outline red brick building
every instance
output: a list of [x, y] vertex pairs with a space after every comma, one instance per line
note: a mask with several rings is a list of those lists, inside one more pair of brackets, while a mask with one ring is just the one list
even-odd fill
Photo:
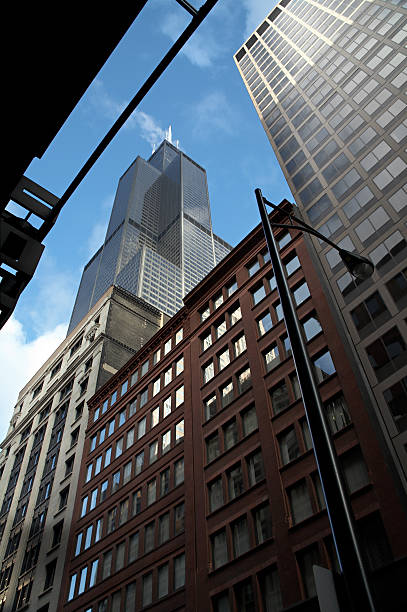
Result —
[[[224, 612], [275, 611], [293, 606], [299, 610], [318, 610], [311, 565], [318, 564], [334, 569], [338, 566], [278, 295], [261, 228], [256, 228], [185, 298], [185, 305], [90, 401], [87, 437], [75, 507], [60, 607], [64, 612], [122, 612], [131, 610]], [[373, 571], [379, 599], [389, 587], [394, 597], [385, 610], [400, 610], [402, 586], [396, 579], [407, 551], [406, 517], [388, 461], [383, 452], [353, 362], [351, 349], [345, 349], [339, 329], [302, 234], [292, 230], [276, 234], [303, 329], [356, 518], [367, 565]]]

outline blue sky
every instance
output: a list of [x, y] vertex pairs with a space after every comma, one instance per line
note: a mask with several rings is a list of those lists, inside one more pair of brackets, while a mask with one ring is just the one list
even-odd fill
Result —
[[[137, 155], [148, 158], [154, 144], [159, 145], [169, 125], [181, 149], [205, 168], [207, 173], [214, 231], [234, 246], [260, 221], [253, 191], [260, 186], [267, 198], [277, 203], [285, 197], [290, 198], [290, 192], [233, 60], [233, 55], [276, 4], [275, 0], [220, 0], [182, 52], [166, 71], [116, 137], [66, 205], [45, 241], [46, 248], [33, 279], [22, 295], [13, 316], [0, 333], [0, 360], [3, 365], [0, 382], [2, 388], [0, 438], [6, 433], [9, 419], [19, 391], [63, 339], [84, 265], [102, 243], [118, 180]], [[189, 21], [189, 15], [173, 0], [149, 0], [139, 17], [131, 27], [41, 159], [34, 160], [26, 174], [59, 197], [117, 117]]]

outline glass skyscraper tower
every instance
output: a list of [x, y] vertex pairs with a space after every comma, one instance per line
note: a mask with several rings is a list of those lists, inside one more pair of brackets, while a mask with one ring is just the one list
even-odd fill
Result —
[[407, 270], [406, 266], [407, 158], [407, 49], [407, 3], [401, 0], [281, 0], [235, 55], [235, 61], [292, 192], [305, 220], [342, 247], [369, 256], [375, 265], [374, 277], [359, 284], [346, 270], [336, 251], [313, 238], [321, 264], [330, 284], [333, 300], [344, 319], [351, 343], [355, 348], [361, 374], [373, 402], [380, 425], [405, 484], [407, 469]]
[[212, 232], [209, 198], [205, 170], [165, 139], [147, 162], [139, 156], [120, 179], [104, 243], [85, 267], [78, 292], [68, 331], [72, 330], [111, 285], [116, 285], [143, 299], [170, 316], [183, 306], [182, 298], [231, 250], [231, 246]]

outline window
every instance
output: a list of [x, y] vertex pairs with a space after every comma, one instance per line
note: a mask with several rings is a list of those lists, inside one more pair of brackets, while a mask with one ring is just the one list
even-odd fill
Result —
[[148, 400], [148, 388], [145, 388], [140, 394], [140, 401], [139, 405], [141, 409], [147, 402]]
[[139, 489], [134, 493], [133, 494], [133, 503], [132, 508], [133, 516], [137, 515], [141, 510], [142, 494], [141, 489]]
[[175, 342], [176, 346], [179, 342], [181, 342], [183, 338], [183, 330], [182, 328], [178, 330], [175, 335]]
[[272, 327], [272, 321], [271, 316], [269, 312], [266, 312], [262, 317], [257, 320], [257, 324], [260, 336], [262, 336], [268, 332]]
[[219, 293], [218, 295], [214, 297], [213, 302], [213, 304], [214, 310], [218, 309], [222, 304], [224, 300], [223, 297], [222, 293]]
[[155, 462], [158, 458], [158, 441], [156, 440], [150, 444], [149, 447], [149, 463], [151, 464]]
[[228, 562], [228, 558], [227, 541], [226, 536], [226, 532], [227, 531], [223, 530], [210, 537], [211, 539], [212, 559], [214, 570]]
[[174, 507], [174, 535], [178, 535], [178, 534], [183, 532], [184, 530], [184, 519], [185, 509], [184, 502], [181, 503]]
[[302, 324], [306, 340], [309, 341], [321, 332], [322, 332], [321, 326], [318, 320], [315, 316], [310, 316], [304, 321], [302, 321]]
[[215, 415], [217, 411], [216, 400], [216, 395], [214, 395], [209, 398], [205, 400], [204, 401], [204, 417], [205, 421], [209, 420], [211, 418]]
[[281, 359], [280, 360], [279, 350], [276, 343], [273, 343], [269, 348], [263, 355], [266, 371], [267, 373], [273, 369], [280, 363]]
[[407, 304], [407, 267], [401, 272], [399, 273], [386, 283], [386, 286], [390, 294], [394, 301], [401, 309]]
[[147, 485], [147, 507], [156, 501], [156, 480], [154, 477], [154, 479], [148, 482]]
[[171, 446], [171, 430], [166, 431], [162, 436], [162, 454], [164, 454], [170, 450]]
[[141, 376], [144, 376], [148, 371], [149, 364], [148, 360], [142, 364], [141, 369]]
[[183, 356], [175, 362], [175, 375], [177, 376], [183, 372], [184, 370], [184, 358]]
[[164, 386], [168, 385], [172, 380], [172, 366], [169, 367], [164, 373]]
[[152, 410], [151, 413], [151, 428], [155, 427], [159, 422], [159, 406], [158, 406]]
[[164, 347], [164, 355], [166, 355], [171, 351], [172, 345], [172, 340], [171, 338], [165, 342]]
[[285, 409], [289, 405], [291, 401], [288, 390], [287, 386], [284, 381], [270, 390], [270, 397], [274, 416], [280, 412]]
[[218, 457], [220, 453], [219, 438], [218, 434], [216, 431], [215, 433], [207, 437], [205, 441], [206, 443], [206, 447], [207, 461], [208, 463]]
[[115, 454], [115, 458], [118, 458], [123, 452], [123, 448], [124, 438], [122, 437], [116, 441]]
[[282, 464], [285, 465], [296, 458], [300, 455], [300, 451], [294, 425], [284, 432], [278, 436], [279, 445], [280, 449], [280, 453]]
[[232, 326], [236, 324], [242, 317], [240, 306], [238, 306], [231, 310], [229, 314], [230, 318], [230, 326]]
[[171, 405], [172, 403], [171, 396], [169, 396], [164, 400], [163, 405], [163, 418], [166, 418], [171, 412]]
[[303, 282], [303, 283], [296, 287], [293, 292], [293, 296], [296, 304], [298, 306], [302, 303], [309, 297], [310, 297], [310, 293], [306, 282]]
[[407, 430], [407, 378], [406, 376], [392, 386], [384, 391], [384, 397], [386, 401], [398, 432], [401, 432]]
[[237, 357], [245, 351], [247, 347], [246, 344], [246, 339], [244, 334], [243, 334], [233, 341], [234, 353], [235, 358]]
[[207, 365], [203, 367], [203, 382], [206, 383], [214, 377], [214, 365], [212, 361], [207, 364]]
[[225, 368], [230, 362], [230, 358], [229, 349], [227, 348], [224, 350], [218, 356], [218, 366], [219, 370], [221, 370]]
[[129, 563], [130, 563], [137, 559], [139, 552], [139, 532], [136, 532], [130, 536], [129, 541], [128, 562]]
[[315, 374], [318, 384], [324, 380], [336, 372], [329, 350], [324, 353], [316, 358], [312, 359]]
[[178, 486], [178, 485], [183, 483], [184, 481], [184, 459], [182, 458], [178, 460], [177, 460], [174, 465], [174, 486]]
[[45, 568], [46, 576], [45, 578], [44, 589], [45, 590], [51, 587], [53, 584], [55, 573], [56, 566], [57, 562], [57, 559], [54, 559], [54, 560], [47, 564]]
[[369, 477], [362, 453], [358, 446], [340, 457], [340, 462], [342, 466], [348, 493], [351, 494], [370, 483]]
[[171, 469], [167, 468], [160, 474], [160, 496], [162, 497], [167, 494], [170, 490], [170, 470]]
[[176, 422], [175, 431], [175, 444], [177, 444], [183, 440], [184, 436], [184, 421], [182, 418], [182, 420], [177, 423]]
[[224, 407], [228, 405], [232, 402], [233, 398], [233, 383], [229, 382], [220, 389], [221, 397], [222, 407]]
[[159, 393], [160, 389], [160, 383], [161, 385], [160, 377], [153, 382], [153, 386], [152, 395], [153, 397]]
[[135, 435], [135, 429], [134, 427], [127, 431], [126, 438], [126, 449], [130, 448], [134, 443]]
[[249, 265], [247, 267], [249, 277], [253, 276], [260, 268], [260, 265], [258, 260], [257, 259]]
[[147, 553], [154, 549], [154, 538], [155, 522], [153, 521], [151, 522], [145, 526], [144, 545], [144, 552]]
[[185, 585], [185, 553], [174, 558], [174, 590], [181, 588]]
[[307, 598], [313, 597], [317, 594], [315, 584], [313, 570], [313, 565], [321, 565], [319, 550], [317, 544], [313, 544], [313, 545], [297, 553], [297, 558], [300, 571], [305, 594]]
[[204, 351], [212, 345], [212, 337], [210, 332], [201, 338], [201, 345], [202, 351]]
[[224, 318], [222, 321], [218, 322], [215, 326], [215, 337], [218, 339], [225, 334], [227, 330], [226, 321]]
[[239, 395], [243, 393], [252, 386], [251, 377], [251, 373], [250, 368], [247, 368], [241, 372], [237, 375], [237, 379]]
[[137, 438], [138, 440], [145, 435], [146, 431], [146, 417], [145, 417], [139, 421], [138, 424], [138, 429]]
[[227, 296], [229, 297], [237, 290], [238, 286], [236, 280], [234, 280], [230, 282], [226, 287]]
[[285, 262], [285, 267], [287, 275], [291, 275], [292, 274], [298, 269], [302, 266], [301, 265], [297, 255], [293, 256], [289, 261]]
[[304, 479], [290, 488], [287, 492], [291, 511], [291, 515], [293, 524], [296, 524], [312, 515], [313, 511], [306, 482]]
[[379, 381], [383, 380], [407, 362], [407, 357], [406, 346], [404, 340], [399, 333], [397, 328], [394, 327], [366, 348], [367, 354], [371, 365]]
[[260, 575], [259, 579], [261, 595], [264, 609], [267, 612], [276, 612], [283, 609], [278, 573], [276, 569], [270, 568]]
[[272, 526], [271, 513], [269, 504], [265, 504], [260, 507], [255, 509], [253, 515], [255, 530], [255, 534], [256, 544], [260, 544], [272, 537]]
[[258, 450], [246, 458], [249, 481], [250, 486], [253, 486], [259, 482], [264, 479], [264, 467], [263, 463], [262, 454], [260, 450]]
[[112, 555], [112, 550], [110, 550], [103, 554], [102, 569], [102, 580], [106, 579], [107, 578], [111, 575]]
[[328, 423], [331, 433], [335, 433], [339, 431], [348, 425], [351, 421], [346, 403], [343, 395], [341, 395], [328, 401], [325, 405], [325, 410]]
[[244, 485], [242, 468], [240, 462], [236, 466], [227, 471], [228, 493], [229, 499], [231, 500], [243, 493], [245, 489]]
[[136, 455], [135, 470], [135, 475], [137, 475], [142, 471], [144, 464], [144, 451], [142, 451]]
[[253, 405], [246, 409], [241, 413], [243, 433], [244, 436], [247, 436], [258, 428], [257, 416], [255, 406]]
[[120, 484], [120, 470], [119, 470], [115, 472], [112, 477], [112, 493], [113, 493], [119, 488]]
[[235, 558], [240, 556], [246, 552], [250, 549], [250, 541], [248, 525], [246, 516], [239, 519], [232, 524], [232, 528], [233, 550]]
[[201, 322], [205, 321], [210, 315], [210, 310], [208, 305], [204, 310], [202, 310], [200, 314], [201, 320]]
[[223, 488], [222, 479], [220, 476], [209, 484], [208, 485], [209, 508], [211, 512], [222, 506], [224, 503]]
[[232, 448], [238, 441], [238, 433], [236, 419], [233, 419], [223, 426], [224, 446], [225, 450]]
[[253, 305], [257, 305], [266, 295], [264, 285], [260, 285], [258, 288], [252, 291], [252, 295]]
[[237, 605], [237, 609], [241, 612], [252, 612], [257, 609], [256, 601], [253, 586], [250, 578], [238, 584], [234, 588], [236, 601]]
[[166, 513], [159, 517], [158, 526], [158, 544], [160, 545], [164, 543], [169, 539], [170, 535], [170, 516], [168, 511]]

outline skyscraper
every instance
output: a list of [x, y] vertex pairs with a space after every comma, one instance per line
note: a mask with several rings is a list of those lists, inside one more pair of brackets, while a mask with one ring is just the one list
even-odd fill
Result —
[[406, 111], [407, 53], [405, 46], [407, 34], [407, 11], [405, 3], [361, 0], [347, 1], [282, 0], [235, 55], [235, 61], [304, 219], [343, 248], [354, 250], [371, 258], [376, 267], [373, 278], [362, 282], [356, 281], [346, 270], [337, 252], [324, 243], [314, 239], [320, 263], [329, 281], [337, 311], [342, 313], [349, 333], [350, 344], [356, 347], [359, 360], [361, 381], [368, 394], [373, 390], [378, 420], [406, 487], [407, 459], [407, 335], [406, 318], [407, 273], [406, 268], [407, 156], [406, 149], [407, 127]]
[[[185, 304], [89, 402], [89, 422], [64, 568], [58, 609], [67, 612], [173, 611], [196, 612], [246, 612], [319, 611], [312, 565], [338, 569], [328, 518], [276, 284], [261, 226], [256, 227], [185, 299]], [[403, 583], [407, 561], [407, 531], [400, 528], [406, 517], [373, 428], [339, 329], [327, 302], [325, 288], [312, 261], [306, 240], [297, 230], [278, 230], [276, 236], [326, 411], [328, 427], [333, 434], [377, 602], [377, 611], [398, 612], [407, 608], [407, 594]]]
[[143, 299], [168, 315], [172, 315], [183, 306], [182, 298], [231, 250], [230, 246], [212, 232], [211, 219], [206, 174], [204, 169], [165, 139], [147, 162], [139, 156], [120, 179], [104, 243], [85, 267], [70, 322], [68, 333], [72, 330], [110, 285], [116, 285]]

